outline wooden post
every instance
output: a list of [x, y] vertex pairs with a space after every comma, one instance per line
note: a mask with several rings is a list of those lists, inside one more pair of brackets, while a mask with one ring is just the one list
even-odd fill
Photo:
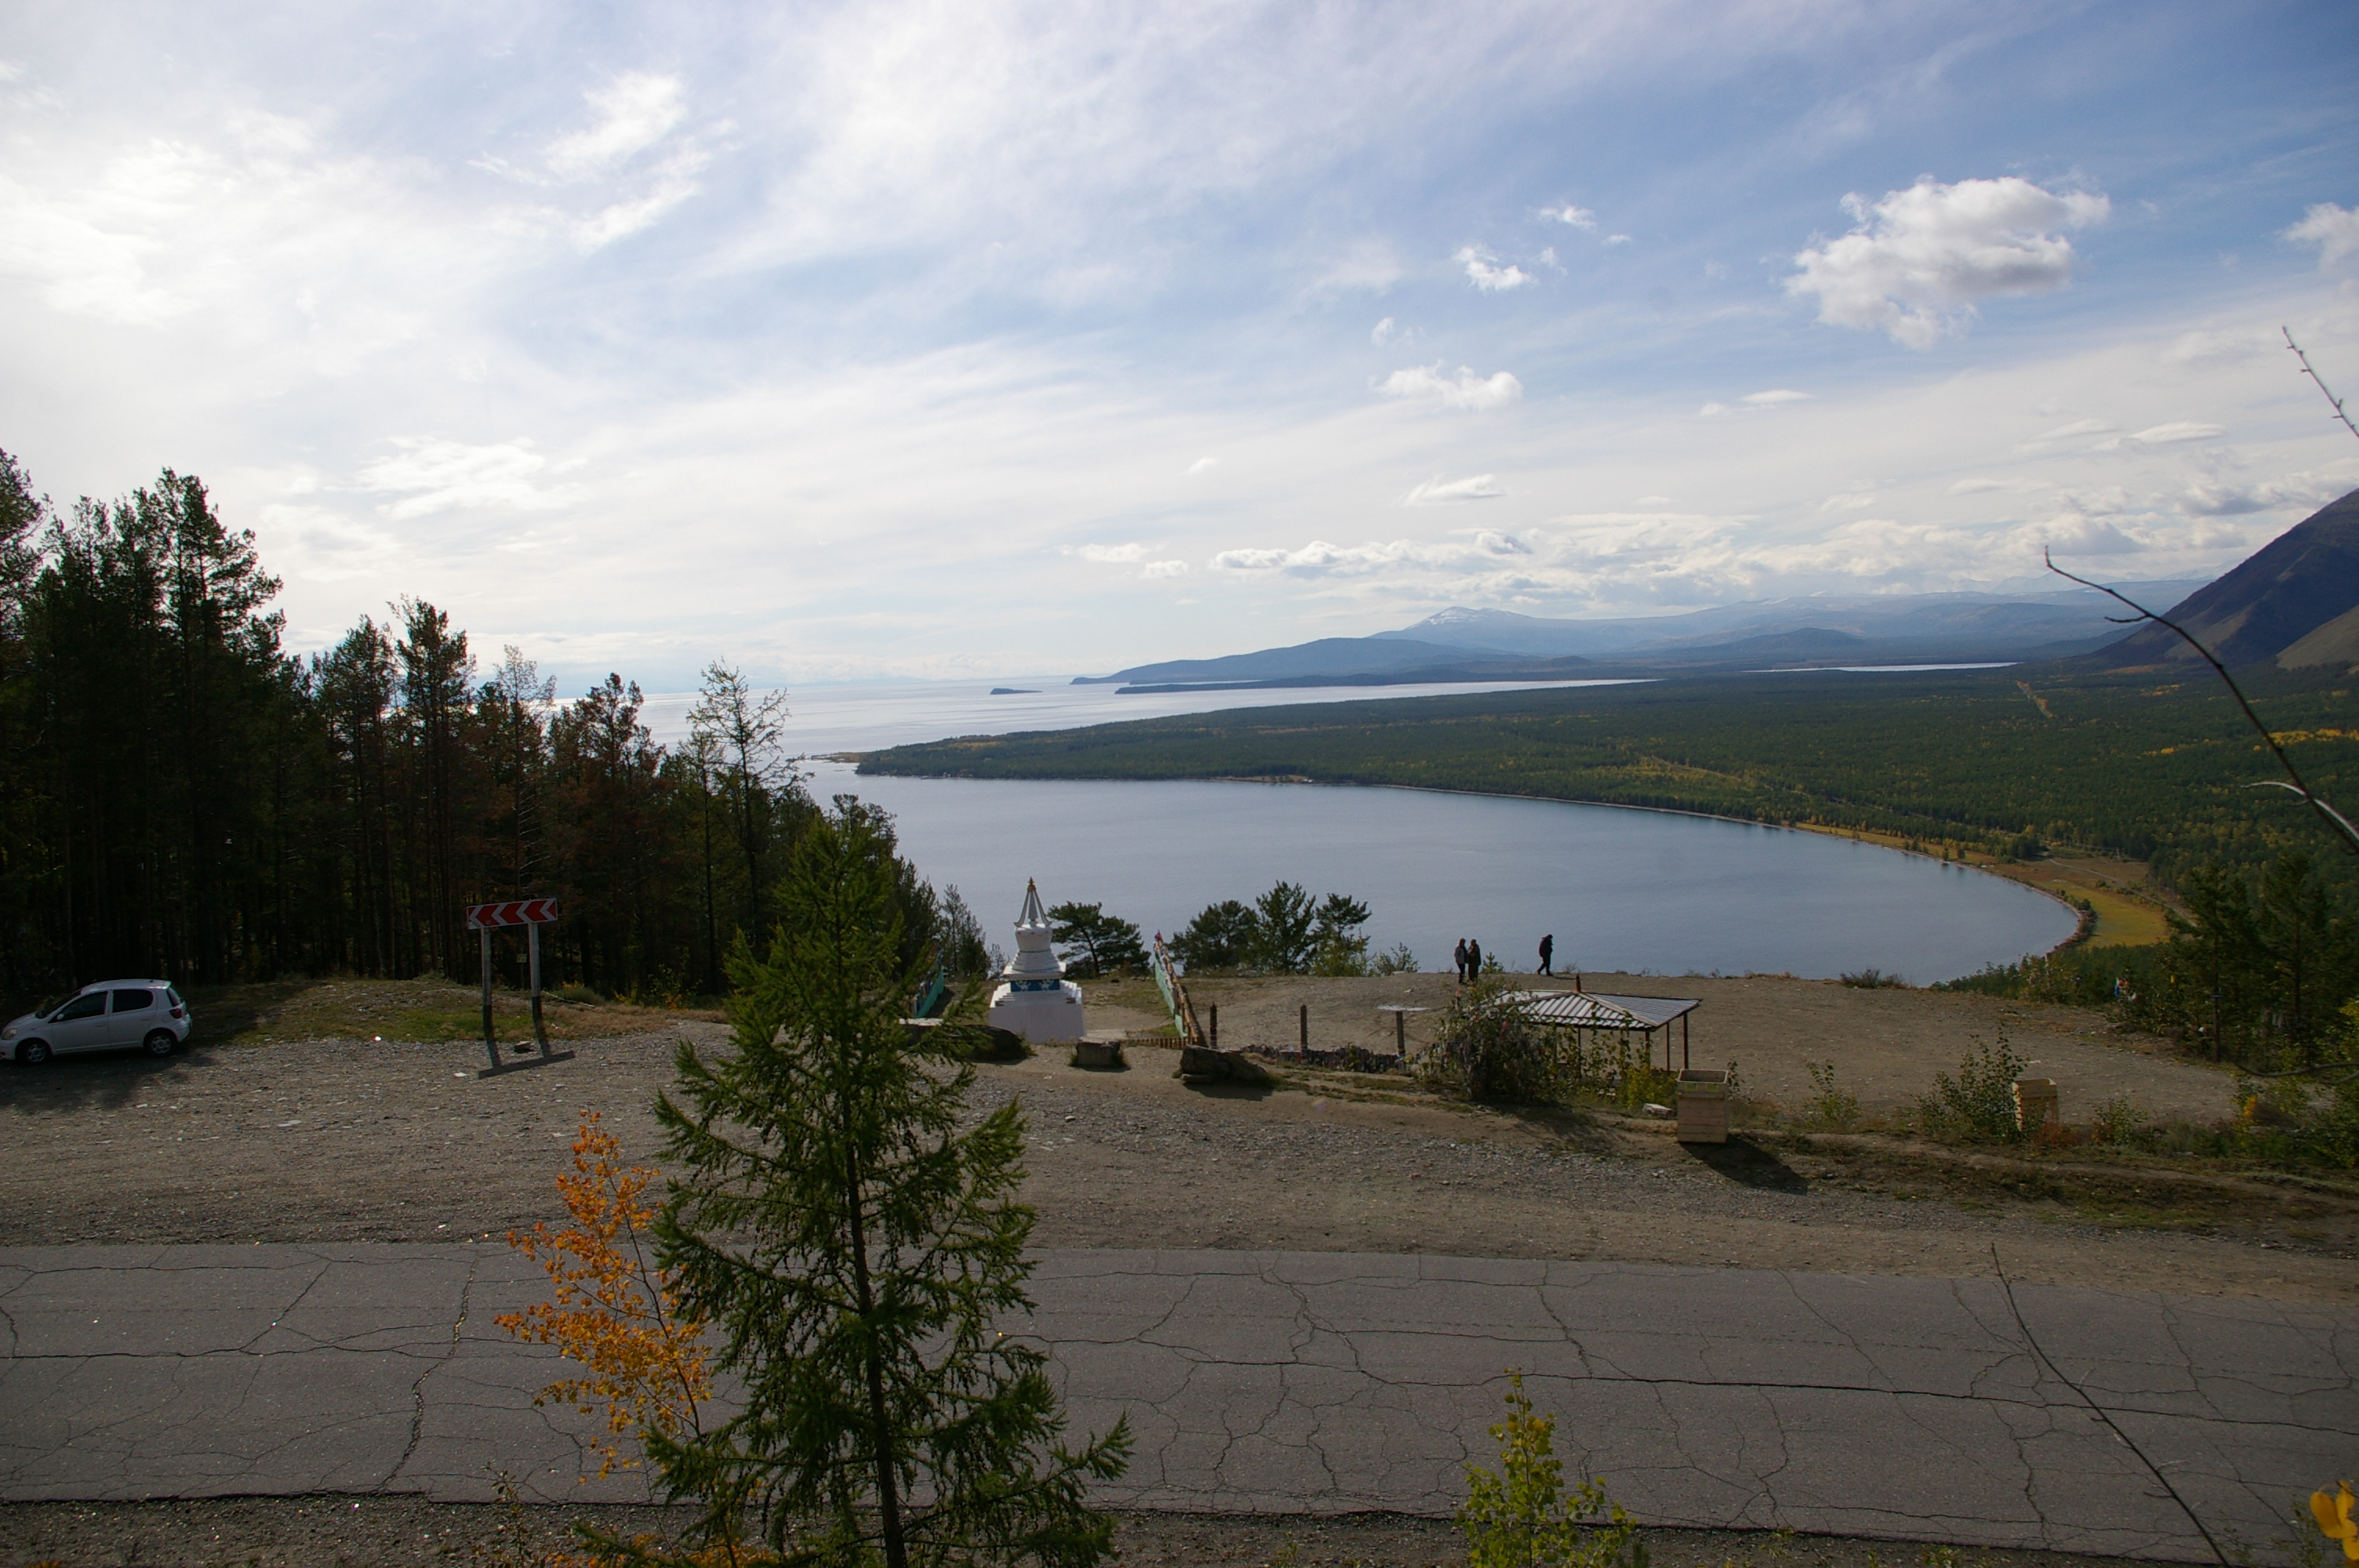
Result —
[[496, 1068], [500, 1065], [494, 1026], [490, 935], [489, 926], [479, 926], [479, 947], [482, 981], [482, 1017], [484, 1041], [491, 1066]]
[[1308, 1010], [1307, 1003], [1300, 1006], [1299, 1031], [1299, 1046], [1307, 1057], [1309, 1047]]
[[1397, 1029], [1397, 1052], [1406, 1063], [1406, 1042], [1405, 1030], [1406, 1011], [1396, 1010], [1395, 1013]]
[[1217, 1051], [1219, 1047], [1218, 1017], [1218, 1004], [1211, 1004], [1209, 1008], [1210, 1029], [1209, 1044], [1210, 1048]]
[[539, 929], [539, 923], [527, 925], [529, 962], [530, 1010], [535, 1044], [540, 1055], [547, 1056], [548, 1049], [543, 1023]]

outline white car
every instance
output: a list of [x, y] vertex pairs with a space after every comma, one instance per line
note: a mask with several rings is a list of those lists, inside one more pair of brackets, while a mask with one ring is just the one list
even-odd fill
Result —
[[0, 1029], [0, 1054], [19, 1064], [38, 1065], [60, 1054], [138, 1047], [158, 1057], [168, 1057], [185, 1042], [192, 1027], [192, 1014], [174, 987], [166, 980], [137, 979], [94, 982], [50, 1008], [19, 1017]]

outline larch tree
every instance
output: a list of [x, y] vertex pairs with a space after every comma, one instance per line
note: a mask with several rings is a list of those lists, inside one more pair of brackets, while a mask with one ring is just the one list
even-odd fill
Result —
[[907, 944], [908, 873], [884, 813], [844, 796], [801, 836], [781, 883], [776, 939], [760, 959], [742, 939], [732, 960], [734, 1051], [712, 1061], [685, 1044], [658, 1115], [679, 1168], [658, 1226], [662, 1262], [676, 1271], [684, 1307], [716, 1325], [719, 1367], [742, 1385], [743, 1413], [697, 1436], [650, 1434], [647, 1446], [673, 1496], [702, 1499], [708, 1534], [725, 1540], [749, 1509], [771, 1549], [789, 1563], [928, 1564], [987, 1563], [1094, 1563], [1110, 1554], [1110, 1523], [1083, 1506], [1084, 1483], [1120, 1475], [1131, 1444], [1125, 1421], [1075, 1448], [1061, 1442], [1064, 1421], [1040, 1348], [998, 1326], [1027, 1310], [1032, 1210], [1016, 1201], [1025, 1124], [1012, 1102], [962, 1127], [972, 1073], [936, 1031], [908, 1031], [901, 1018], [932, 951]]

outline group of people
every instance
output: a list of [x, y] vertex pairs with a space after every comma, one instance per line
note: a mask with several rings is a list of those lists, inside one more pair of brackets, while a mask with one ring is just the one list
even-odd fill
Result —
[[[1461, 937], [1455, 945], [1453, 955], [1459, 983], [1462, 985], [1472, 981], [1482, 973], [1483, 953], [1478, 940]], [[1554, 935], [1549, 934], [1543, 936], [1538, 946], [1538, 967], [1537, 972], [1541, 975], [1553, 975]]]

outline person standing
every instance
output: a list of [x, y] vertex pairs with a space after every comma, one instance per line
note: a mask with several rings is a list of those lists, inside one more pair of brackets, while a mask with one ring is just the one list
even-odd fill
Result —
[[1463, 985], [1467, 979], [1467, 957], [1468, 943], [1462, 936], [1457, 940], [1453, 953], [1455, 968], [1458, 983]]
[[1539, 973], [1545, 976], [1552, 974], [1553, 936], [1551, 933], [1543, 936], [1538, 945]]
[[1483, 957], [1478, 939], [1470, 939], [1467, 947], [1467, 973], [1470, 980], [1479, 978], [1482, 971]]

